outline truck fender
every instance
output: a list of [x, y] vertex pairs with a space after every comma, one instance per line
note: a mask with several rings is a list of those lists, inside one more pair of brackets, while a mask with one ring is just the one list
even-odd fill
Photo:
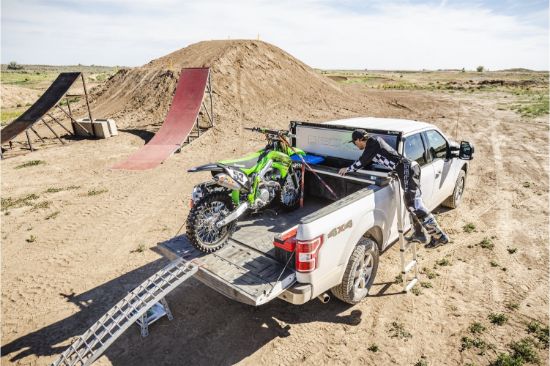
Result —
[[[354, 226], [353, 230], [350, 234], [345, 249], [339, 262], [343, 269], [344, 269], [355, 247], [361, 238], [365, 236], [372, 237], [377, 244], [380, 251], [384, 241], [383, 242], [385, 236], [380, 225], [381, 221], [383, 223], [385, 218], [380, 216], [384, 214], [378, 210], [374, 210], [363, 216], [361, 221]], [[343, 270], [339, 275], [339, 282], [341, 282], [344, 272]], [[379, 211], [377, 215], [377, 211]]]

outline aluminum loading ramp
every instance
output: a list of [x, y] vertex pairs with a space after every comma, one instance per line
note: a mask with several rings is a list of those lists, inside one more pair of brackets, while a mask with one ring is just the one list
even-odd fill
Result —
[[[188, 68], [181, 71], [170, 109], [162, 126], [152, 139], [139, 150], [128, 157], [126, 161], [117, 164], [111, 169], [136, 170], [142, 170], [151, 169], [157, 166], [179, 149], [188, 138], [195, 127], [200, 136], [200, 129], [198, 124], [199, 111], [203, 106], [210, 121], [210, 127], [213, 126], [212, 98], [209, 68]], [[206, 108], [203, 100], [206, 91], [210, 98], [210, 109]]]
[[194, 275], [198, 271], [198, 266], [181, 258], [175, 260], [156, 273], [131, 292], [104, 315], [70, 346], [52, 365], [74, 365], [79, 366], [90, 365], [127, 329], [139, 319], [153, 306], [183, 282]]

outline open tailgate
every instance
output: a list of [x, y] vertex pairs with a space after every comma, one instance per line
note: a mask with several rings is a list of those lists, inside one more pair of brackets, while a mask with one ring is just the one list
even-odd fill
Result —
[[192, 261], [200, 266], [194, 277], [209, 287], [228, 297], [237, 301], [256, 306], [264, 304], [277, 297], [296, 282], [296, 275], [293, 269], [287, 268], [269, 256], [236, 240], [232, 239], [221, 249], [213, 253], [205, 254], [195, 249], [185, 234], [159, 244], [157, 249], [171, 261], [180, 257], [187, 261]]

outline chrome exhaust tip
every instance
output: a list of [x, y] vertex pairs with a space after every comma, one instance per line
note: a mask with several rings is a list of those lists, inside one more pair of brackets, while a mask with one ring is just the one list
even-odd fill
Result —
[[325, 304], [329, 302], [331, 298], [327, 293], [323, 293], [317, 297], [323, 304]]

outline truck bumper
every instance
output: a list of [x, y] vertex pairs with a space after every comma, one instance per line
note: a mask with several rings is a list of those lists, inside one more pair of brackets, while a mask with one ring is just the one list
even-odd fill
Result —
[[311, 300], [312, 290], [312, 284], [302, 284], [298, 283], [293, 286], [282, 293], [277, 297], [292, 304], [299, 305], [303, 304], [310, 300]]

